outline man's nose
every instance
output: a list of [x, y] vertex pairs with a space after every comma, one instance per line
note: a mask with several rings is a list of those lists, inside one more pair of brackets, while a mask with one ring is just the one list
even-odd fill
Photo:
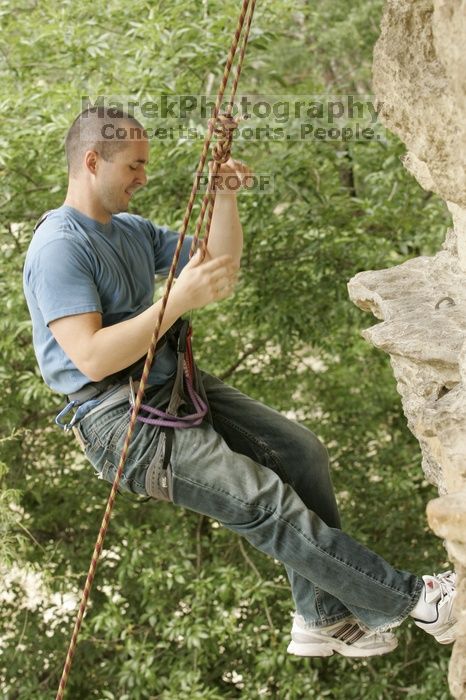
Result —
[[142, 171], [138, 172], [137, 177], [138, 184], [142, 185], [140, 186], [144, 186], [147, 184], [148, 178], [146, 173], [145, 170], [140, 170]]

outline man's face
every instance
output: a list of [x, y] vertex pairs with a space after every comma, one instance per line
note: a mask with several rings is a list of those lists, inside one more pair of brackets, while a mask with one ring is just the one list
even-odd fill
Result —
[[145, 170], [149, 157], [149, 143], [147, 139], [140, 139], [136, 140], [128, 140], [124, 147], [113, 154], [111, 161], [106, 161], [99, 155], [95, 184], [101, 205], [108, 214], [114, 214], [127, 211], [131, 198], [135, 191], [146, 184], [147, 178]]

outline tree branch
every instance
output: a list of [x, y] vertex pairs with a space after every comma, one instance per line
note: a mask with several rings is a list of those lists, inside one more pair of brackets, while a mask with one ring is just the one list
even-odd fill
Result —
[[237, 361], [230, 366], [225, 372], [219, 374], [218, 377], [223, 381], [231, 376], [242, 363], [250, 356], [260, 349], [264, 345], [263, 341], [254, 344], [239, 357]]

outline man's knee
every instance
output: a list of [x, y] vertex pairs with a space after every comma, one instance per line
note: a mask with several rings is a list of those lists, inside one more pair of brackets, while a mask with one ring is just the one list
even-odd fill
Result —
[[329, 455], [326, 447], [322, 441], [313, 434], [313, 452], [316, 463], [320, 465], [324, 469], [327, 471], [329, 468]]
[[295, 443], [301, 454], [300, 464], [306, 464], [306, 468], [327, 472], [329, 468], [329, 457], [327, 449], [324, 444], [312, 431], [301, 425], [300, 425], [299, 437]]

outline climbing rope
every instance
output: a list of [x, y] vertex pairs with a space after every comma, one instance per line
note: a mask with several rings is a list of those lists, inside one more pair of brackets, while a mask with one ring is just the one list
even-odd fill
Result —
[[[193, 238], [191, 254], [197, 249], [206, 211], [207, 215], [202, 252], [206, 250], [217, 189], [216, 178], [220, 165], [228, 160], [231, 150], [233, 131], [232, 111], [250, 31], [256, 0], [243, 0], [237, 25], [227, 58], [215, 105], [208, 127], [190, 195], [179, 234], [178, 242], [166, 283], [159, 314], [153, 333], [132, 411], [128, 428], [120, 459], [95, 545], [89, 568], [57, 693], [56, 700], [63, 700], [66, 685], [68, 681], [80, 631], [113, 508], [145, 390], [146, 385], [153, 360], [168, 299], [172, 286], [181, 250], [204, 169], [210, 145], [213, 135], [217, 136], [218, 140], [213, 151], [213, 162], [206, 191], [204, 195]], [[220, 109], [239, 44], [240, 49], [227, 110], [224, 115], [220, 115]]]

